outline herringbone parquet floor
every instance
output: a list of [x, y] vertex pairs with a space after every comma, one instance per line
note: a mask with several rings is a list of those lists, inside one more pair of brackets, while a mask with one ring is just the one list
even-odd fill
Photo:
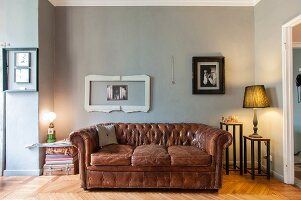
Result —
[[85, 191], [80, 188], [79, 177], [78, 175], [66, 176], [51, 176], [29, 177], [0, 177], [0, 199], [2, 200], [6, 199], [17, 200], [21, 199], [32, 200], [99, 200], [97, 199], [106, 200], [137, 200], [141, 199], [146, 200], [154, 200], [158, 199], [163, 200], [180, 200], [184, 199], [193, 200], [223, 200], [275, 200], [280, 199], [301, 200], [301, 190], [291, 185], [284, 184], [273, 178], [269, 181], [264, 177], [257, 177], [252, 181], [249, 175], [241, 176], [233, 174], [224, 177], [223, 188], [216, 193], [204, 191], [167, 190], [99, 190]]

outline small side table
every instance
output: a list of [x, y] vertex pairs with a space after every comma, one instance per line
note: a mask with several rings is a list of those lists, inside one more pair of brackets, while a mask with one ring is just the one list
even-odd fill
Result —
[[30, 148], [28, 149], [35, 148], [51, 147], [69, 147], [74, 146], [69, 142], [71, 141], [65, 140], [61, 140], [56, 142], [50, 143], [37, 143], [26, 146], [24, 147], [26, 148]]
[[[229, 171], [240, 171], [240, 175], [243, 175], [243, 135], [243, 124], [241, 123], [230, 123], [220, 122], [220, 129], [226, 128], [226, 129], [224, 130], [229, 131], [229, 126], [232, 126], [233, 144], [232, 142], [233, 150], [233, 169], [230, 169], [229, 166], [229, 150], [227, 147], [226, 152], [226, 174], [229, 175]], [[237, 145], [236, 144], [236, 127], [239, 127], [239, 151], [240, 163], [239, 167], [237, 166], [236, 157], [236, 149]]]
[[[270, 139], [264, 138], [252, 138], [247, 136], [243, 136], [244, 138], [244, 173], [250, 173], [252, 177], [252, 179], [255, 179], [255, 176], [267, 176], [267, 179], [270, 179]], [[267, 166], [266, 173], [263, 172], [261, 168], [261, 142], [266, 142], [267, 163]], [[247, 141], [248, 139], [251, 143], [251, 168], [247, 168]], [[256, 141], [257, 143], [257, 147], [258, 147], [257, 151], [258, 161], [258, 167], [259, 168], [255, 169], [255, 150], [254, 145]], [[257, 173], [254, 172], [257, 170]], [[250, 170], [247, 169], [252, 169]]]
[[51, 161], [49, 161], [54, 163], [47, 163], [47, 161], [45, 158], [45, 163], [43, 166], [43, 175], [69, 175], [78, 174], [79, 170], [79, 162], [77, 158], [75, 158], [75, 156], [77, 157], [77, 149], [67, 140], [62, 140], [52, 143], [37, 143], [29, 145], [25, 147], [30, 149], [35, 148], [46, 148], [46, 153], [53, 154], [57, 154], [66, 155], [66, 154], [72, 158], [72, 163], [69, 163], [69, 158], [65, 160], [61, 160], [61, 159]]

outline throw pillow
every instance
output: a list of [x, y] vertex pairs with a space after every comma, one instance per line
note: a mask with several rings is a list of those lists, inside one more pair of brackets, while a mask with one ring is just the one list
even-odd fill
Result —
[[114, 125], [96, 125], [97, 129], [99, 138], [99, 146], [102, 147], [111, 144], [118, 144], [117, 141], [115, 132], [115, 128]]

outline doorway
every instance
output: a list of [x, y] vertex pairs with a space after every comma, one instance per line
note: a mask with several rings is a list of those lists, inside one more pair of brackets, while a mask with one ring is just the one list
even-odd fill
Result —
[[293, 71], [293, 28], [297, 25], [301, 23], [301, 14], [282, 26], [282, 69], [283, 91], [283, 152], [284, 178], [284, 182], [288, 184], [294, 184], [295, 182], [294, 155], [295, 151], [294, 144], [294, 97], [293, 92], [295, 88], [294, 79], [295, 79]]
[[294, 128], [293, 126], [294, 134], [294, 170], [295, 184], [299, 186], [301, 186], [301, 143], [298, 141], [301, 141], [301, 86], [301, 73], [301, 23], [293, 27], [292, 31], [293, 57], [293, 80], [295, 80], [296, 85], [298, 88], [294, 90], [293, 89], [294, 113]]

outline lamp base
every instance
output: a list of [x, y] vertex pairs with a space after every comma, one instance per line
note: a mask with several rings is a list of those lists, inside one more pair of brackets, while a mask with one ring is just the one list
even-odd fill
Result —
[[52, 143], [56, 141], [55, 133], [54, 124], [51, 122], [48, 129], [47, 138], [47, 143]]
[[258, 135], [260, 134], [254, 133], [248, 136], [251, 138], [262, 138], [262, 136]]
[[56, 139], [47, 139], [47, 143], [52, 143], [56, 142]]
[[51, 143], [56, 142], [56, 139], [54, 134], [48, 134], [47, 137], [47, 143]]
[[253, 129], [254, 133], [248, 136], [251, 138], [262, 138], [262, 136], [260, 136], [257, 132], [258, 128], [257, 127], [258, 123], [256, 110], [254, 107], [253, 111], [254, 109], [253, 124]]

